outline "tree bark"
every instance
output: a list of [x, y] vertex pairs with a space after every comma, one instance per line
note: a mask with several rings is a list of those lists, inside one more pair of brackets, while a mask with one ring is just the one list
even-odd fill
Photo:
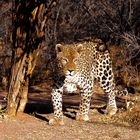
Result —
[[6, 111], [5, 113], [9, 115], [16, 115], [17, 112], [23, 112], [25, 108], [27, 102], [28, 90], [28, 85], [30, 76], [31, 76], [36, 64], [36, 59], [39, 54], [40, 50], [44, 47], [45, 35], [45, 28], [47, 20], [51, 13], [52, 8], [56, 5], [57, 1], [58, 0], [51, 0], [46, 2], [46, 0], [15, 0], [14, 7], [13, 11], [14, 9], [15, 13], [13, 15], [13, 32], [12, 39], [13, 49], [12, 64], [10, 82], [7, 101], [7, 106]]

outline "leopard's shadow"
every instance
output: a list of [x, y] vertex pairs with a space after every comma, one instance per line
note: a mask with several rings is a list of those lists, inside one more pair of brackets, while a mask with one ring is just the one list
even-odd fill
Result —
[[[29, 98], [29, 102], [27, 104], [25, 109], [25, 113], [32, 115], [37, 118], [48, 122], [48, 120], [45, 116], [44, 118], [44, 114], [49, 114], [53, 113], [53, 107], [52, 102], [50, 97], [44, 98], [40, 97], [41, 95], [37, 98]], [[76, 115], [76, 114], [78, 111], [79, 110], [80, 96], [76, 95], [77, 96], [73, 95], [68, 95], [70, 96], [66, 95], [68, 96], [64, 96], [63, 105], [63, 112], [66, 117], [73, 119], [75, 119]], [[98, 104], [99, 99], [100, 99], [101, 102], [106, 102], [106, 98], [98, 97], [99, 98], [98, 101], [96, 103], [95, 99], [92, 98], [91, 102], [93, 105], [93, 102], [97, 104]], [[104, 107], [100, 107], [97, 109], [99, 113], [104, 114], [105, 105]], [[91, 106], [91, 110], [93, 108], [95, 108]]]

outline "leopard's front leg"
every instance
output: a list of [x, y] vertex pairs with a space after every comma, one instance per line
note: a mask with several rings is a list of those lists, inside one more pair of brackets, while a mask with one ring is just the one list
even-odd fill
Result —
[[88, 115], [90, 107], [90, 103], [92, 94], [92, 87], [87, 87], [89, 88], [84, 89], [82, 93], [81, 94], [81, 100], [79, 113], [77, 113], [76, 118], [76, 120], [81, 121], [89, 121], [89, 116]]
[[52, 98], [54, 113], [54, 117], [53, 118], [49, 120], [49, 125], [64, 125], [63, 119], [62, 104], [62, 96], [63, 92], [61, 87], [60, 89], [53, 89], [52, 94]]
[[116, 114], [117, 110], [117, 106], [115, 98], [116, 96], [115, 95], [115, 91], [111, 91], [113, 92], [108, 93], [108, 102], [106, 110], [106, 114], [111, 115], [111, 116]]

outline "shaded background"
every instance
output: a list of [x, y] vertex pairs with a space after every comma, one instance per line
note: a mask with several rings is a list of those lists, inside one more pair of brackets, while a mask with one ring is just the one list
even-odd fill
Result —
[[[96, 0], [70, 0], [66, 1], [64, 0], [60, 0], [57, 6], [54, 8], [50, 18], [47, 23], [46, 32], [46, 47], [42, 50], [37, 62], [37, 64], [32, 77], [30, 80], [30, 85], [39, 84], [45, 82], [51, 82], [51, 72], [53, 68], [51, 67], [50, 62], [53, 61], [54, 47], [56, 43], [62, 43], [60, 42], [69, 43], [75, 42], [78, 40], [83, 40], [92, 38], [97, 37], [101, 38], [107, 44], [112, 56], [113, 62], [113, 67], [117, 84], [118, 85], [132, 87], [136, 90], [140, 90], [139, 88], [140, 74], [140, 28], [140, 1], [138, 0], [101, 0], [97, 2]], [[0, 3], [0, 66], [0, 84], [4, 89], [7, 84], [7, 80], [9, 75], [9, 71], [11, 67], [11, 62], [12, 48], [10, 43], [10, 39], [12, 28], [12, 0], [2, 0]]]

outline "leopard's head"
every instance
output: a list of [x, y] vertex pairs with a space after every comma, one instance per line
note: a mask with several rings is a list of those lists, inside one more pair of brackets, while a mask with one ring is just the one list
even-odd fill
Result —
[[71, 77], [75, 75], [77, 71], [77, 66], [79, 61], [81, 49], [83, 47], [79, 44], [80, 45], [67, 45], [57, 44], [55, 48], [58, 61], [59, 65], [62, 69], [65, 76], [68, 77], [68, 76]]

